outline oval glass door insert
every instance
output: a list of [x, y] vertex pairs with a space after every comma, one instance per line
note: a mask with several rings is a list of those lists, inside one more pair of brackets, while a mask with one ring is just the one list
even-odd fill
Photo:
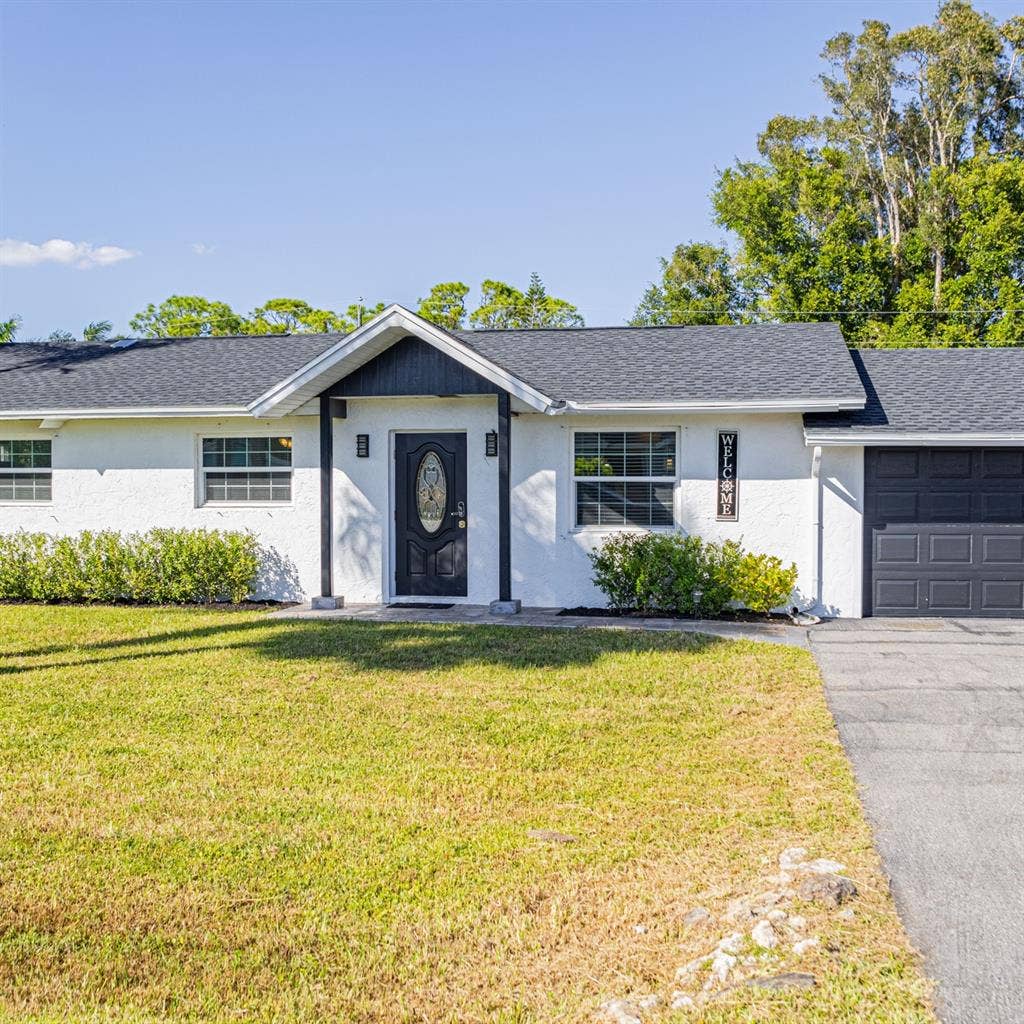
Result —
[[424, 529], [431, 533], [436, 532], [442, 525], [446, 508], [447, 490], [447, 481], [442, 463], [434, 452], [428, 452], [422, 459], [418, 468], [415, 484], [416, 505], [419, 518]]

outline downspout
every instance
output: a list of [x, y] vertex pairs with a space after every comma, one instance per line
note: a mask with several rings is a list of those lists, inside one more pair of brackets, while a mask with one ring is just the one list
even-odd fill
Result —
[[822, 491], [820, 473], [822, 454], [822, 445], [817, 445], [813, 448], [811, 471], [812, 493], [812, 560], [811, 596], [813, 601], [812, 610], [821, 606], [822, 594]]
[[812, 502], [811, 521], [813, 534], [811, 547], [812, 565], [810, 596], [803, 608], [793, 605], [790, 616], [796, 625], [812, 625], [818, 623], [820, 619], [816, 611], [821, 606], [822, 592], [822, 493], [820, 473], [823, 446], [817, 445], [813, 448], [810, 477]]

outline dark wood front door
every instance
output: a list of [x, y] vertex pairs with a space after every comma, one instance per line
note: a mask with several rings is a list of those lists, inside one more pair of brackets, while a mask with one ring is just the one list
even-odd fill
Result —
[[466, 435], [461, 433], [404, 433], [395, 435], [396, 485], [395, 491], [396, 565], [395, 579], [397, 596], [467, 596], [467, 530]]

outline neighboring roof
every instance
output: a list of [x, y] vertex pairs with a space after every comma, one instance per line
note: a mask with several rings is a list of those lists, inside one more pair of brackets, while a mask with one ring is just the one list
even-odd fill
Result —
[[242, 407], [339, 340], [337, 335], [300, 334], [285, 336], [231, 336], [142, 340], [124, 348], [100, 344], [61, 345], [40, 343], [0, 344], [0, 411], [136, 408]]
[[865, 437], [884, 439], [911, 435], [972, 436], [983, 434], [1024, 437], [1024, 348], [976, 348], [876, 349], [853, 350], [851, 356], [869, 399], [863, 410], [837, 413], [809, 413], [804, 416], [805, 433], [809, 441], [828, 437], [855, 439]]
[[864, 403], [864, 392], [837, 324], [830, 323], [805, 324], [467, 331], [453, 332], [459, 340], [547, 395], [578, 406], [632, 403], [652, 404], [793, 402], [838, 403], [856, 407]]

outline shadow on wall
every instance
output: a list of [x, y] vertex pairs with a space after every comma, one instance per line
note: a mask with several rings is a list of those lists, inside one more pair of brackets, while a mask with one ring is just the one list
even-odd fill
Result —
[[[205, 651], [235, 651], [254, 654], [272, 663], [314, 658], [344, 671], [375, 673], [388, 670], [441, 671], [474, 664], [520, 669], [586, 666], [611, 653], [669, 651], [691, 656], [730, 641], [700, 634], [578, 629], [572, 630], [498, 626], [308, 622], [259, 618], [238, 621], [223, 611], [177, 608], [161, 610], [170, 628], [162, 632], [114, 638], [91, 643], [33, 645], [7, 648], [0, 666], [0, 676], [36, 671], [133, 662], [139, 665], [172, 657], [190, 657]], [[56, 656], [55, 660], [22, 664], [20, 660]], [[175, 629], [171, 620], [178, 616], [188, 620]]]
[[260, 565], [255, 588], [255, 598], [260, 599], [269, 599], [283, 601], [302, 601], [305, 596], [296, 565], [290, 557], [283, 555], [275, 548], [262, 545], [259, 550], [259, 559]]

